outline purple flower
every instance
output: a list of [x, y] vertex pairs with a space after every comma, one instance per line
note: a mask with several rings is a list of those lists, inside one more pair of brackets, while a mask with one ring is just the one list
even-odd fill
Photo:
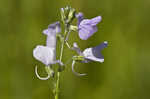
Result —
[[[78, 58], [75, 60], [73, 60], [72, 65], [72, 69], [73, 73], [79, 76], [83, 76], [87, 74], [81, 74], [75, 71], [74, 68], [76, 60], [79, 61], [84, 62], [82, 63], [87, 63], [91, 61], [102, 62], [100, 63], [104, 62], [104, 58], [101, 53], [100, 51], [104, 48], [107, 47], [108, 44], [107, 41], [105, 41], [99, 45], [95, 47], [88, 48], [86, 49], [82, 52], [81, 51], [77, 44], [78, 43], [74, 43], [73, 48], [72, 49], [76, 51], [79, 55], [80, 58], [78, 60]], [[73, 57], [77, 57], [79, 56], [75, 56]], [[83, 60], [82, 58], [83, 56]]]
[[60, 27], [60, 23], [59, 22], [55, 22], [55, 23], [49, 25], [48, 27], [49, 28], [43, 31], [43, 32], [46, 36], [47, 34], [47, 39], [46, 46], [40, 45], [37, 46], [33, 51], [33, 55], [35, 58], [36, 59], [39, 61], [40, 61], [47, 66], [51, 64], [54, 64], [58, 62], [57, 60], [56, 62], [56, 34], [60, 32], [61, 31]]
[[97, 26], [96, 26], [101, 20], [102, 19], [101, 16], [98, 16], [94, 18], [90, 19], [85, 19], [84, 20], [83, 15], [81, 12], [76, 15], [76, 16], [78, 20], [78, 26], [79, 36], [82, 40], [86, 40], [90, 37], [96, 32], [97, 32]]
[[101, 63], [104, 62], [104, 58], [100, 52], [103, 48], [107, 47], [108, 44], [106, 40], [105, 42], [104, 42], [99, 45], [95, 47], [85, 49], [83, 52], [83, 56], [84, 56], [86, 60], [94, 61], [101, 62]]
[[81, 51], [77, 44], [75, 42], [74, 45], [73, 50], [75, 50], [79, 55], [84, 57], [85, 60], [83, 62], [87, 63], [87, 62], [91, 61], [104, 62], [104, 58], [101, 53], [100, 51], [104, 48], [107, 47], [108, 43], [109, 42], [105, 41], [99, 45], [95, 47], [86, 48], [82, 53]]
[[33, 54], [34, 58], [41, 62], [47, 66], [49, 66], [46, 68], [49, 68], [47, 73], [48, 73], [48, 76], [46, 77], [40, 77], [37, 72], [37, 66], [35, 69], [36, 76], [41, 80], [46, 80], [50, 78], [54, 74], [53, 70], [50, 69], [50, 65], [53, 64], [60, 63], [58, 64], [63, 65], [63, 63], [62, 63], [58, 60], [56, 60], [56, 34], [61, 32], [60, 24], [59, 22], [55, 22], [55, 23], [49, 25], [47, 30], [46, 28], [43, 32], [46, 36], [47, 34], [46, 46], [41, 45], [37, 45], [35, 49], [33, 50]]

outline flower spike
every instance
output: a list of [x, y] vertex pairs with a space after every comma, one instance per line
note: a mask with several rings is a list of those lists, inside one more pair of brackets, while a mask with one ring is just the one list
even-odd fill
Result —
[[73, 60], [72, 63], [72, 71], [75, 75], [80, 76], [85, 76], [87, 74], [81, 74], [75, 71], [74, 69], [75, 63], [77, 61]]
[[50, 78], [50, 74], [49, 73], [47, 77], [40, 77], [40, 76], [37, 71], [37, 65], [35, 68], [35, 73], [38, 79], [39, 78], [41, 80], [48, 80]]

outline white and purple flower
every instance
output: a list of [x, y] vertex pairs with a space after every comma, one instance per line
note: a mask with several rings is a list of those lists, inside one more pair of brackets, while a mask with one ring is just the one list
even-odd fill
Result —
[[40, 61], [47, 66], [51, 64], [55, 64], [56, 62], [56, 34], [61, 32], [60, 25], [60, 23], [59, 22], [55, 22], [55, 23], [49, 25], [47, 30], [46, 28], [43, 32], [43, 34], [47, 35], [47, 37], [46, 46], [40, 45], [37, 46], [33, 51], [33, 56], [39, 61]]
[[[43, 32], [46, 36], [47, 34], [47, 37], [46, 46], [41, 45], [37, 45], [35, 49], [33, 50], [33, 54], [34, 58], [41, 62], [47, 66], [50, 66], [52, 64], [60, 63], [58, 64], [63, 65], [59, 60], [56, 60], [56, 34], [61, 32], [60, 24], [59, 22], [55, 22], [55, 23], [49, 25], [47, 30], [46, 28]], [[48, 73], [48, 76], [46, 78], [42, 78], [38, 75], [37, 70], [37, 66], [36, 69], [36, 74], [39, 79], [43, 80], [47, 80], [50, 76]]]
[[88, 19], [84, 19], [83, 15], [81, 12], [77, 14], [76, 17], [78, 20], [78, 28], [79, 36], [82, 40], [86, 40], [90, 37], [96, 32], [97, 32], [97, 26], [96, 26], [102, 19], [102, 17], [100, 16], [94, 17], [96, 18]]
[[96, 47], [88, 48], [83, 51], [83, 55], [86, 60], [94, 61], [102, 63], [103, 61], [104, 63], [104, 58], [100, 51], [104, 48], [107, 47], [108, 43], [109, 42], [105, 41], [104, 42], [97, 46]]
[[75, 60], [73, 60], [72, 65], [72, 71], [77, 75], [82, 76], [86, 74], [82, 74], [75, 72], [74, 68], [75, 62], [77, 60], [78, 61], [81, 61], [83, 63], [87, 63], [93, 61], [102, 63], [103, 61], [104, 63], [104, 58], [102, 54], [101, 55], [101, 50], [105, 48], [106, 46], [107, 48], [108, 43], [109, 42], [105, 41], [99, 45], [95, 47], [86, 48], [83, 52], [82, 52], [76, 43], [75, 42], [72, 49], [76, 51], [79, 55], [80, 56], [77, 56], [81, 58], [78, 60], [78, 58], [76, 58], [76, 60]]

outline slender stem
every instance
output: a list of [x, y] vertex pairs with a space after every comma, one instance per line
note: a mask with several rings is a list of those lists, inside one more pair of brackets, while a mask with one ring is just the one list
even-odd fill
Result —
[[55, 99], [59, 99], [59, 82], [60, 76], [60, 72], [57, 72], [57, 76], [56, 87]]
[[70, 30], [67, 34], [66, 39], [65, 37], [65, 41], [68, 41], [69, 36], [71, 31]]
[[60, 60], [61, 62], [63, 54], [64, 44], [65, 41], [63, 40], [61, 47], [60, 57], [59, 61]]
[[[59, 99], [59, 90], [60, 76], [60, 72], [58, 70], [56, 80], [56, 88], [55, 99]], [[65, 28], [64, 39], [61, 46], [60, 59], [60, 63], [62, 60], [63, 53], [65, 41], [67, 32], [68, 32], [67, 27], [66, 25]]]

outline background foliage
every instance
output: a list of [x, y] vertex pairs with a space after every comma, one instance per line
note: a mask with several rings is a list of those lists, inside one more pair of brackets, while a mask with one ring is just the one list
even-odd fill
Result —
[[[78, 41], [82, 49], [92, 46], [94, 46], [100, 43], [105, 40], [109, 41], [109, 46], [102, 52], [105, 58], [105, 62], [102, 64], [98, 63], [82, 64], [77, 65], [76, 69], [81, 72], [85, 72], [89, 75], [85, 77], [78, 77], [73, 74], [70, 67], [71, 63], [67, 64], [67, 69], [62, 73], [61, 80], [61, 99], [150, 99], [150, 67], [149, 63], [150, 57], [150, 45], [149, 47], [150, 39], [150, 29], [150, 0], [1, 0], [0, 3], [0, 71], [0, 99], [52, 99], [51, 92], [52, 87], [50, 81], [41, 81], [37, 79], [34, 73], [34, 68], [37, 63], [40, 67], [42, 75], [45, 76], [42, 66], [45, 66], [34, 59], [32, 55], [32, 51], [34, 47], [38, 44], [45, 44], [45, 37], [42, 33], [43, 29], [47, 28], [48, 24], [60, 19], [59, 17], [59, 8], [70, 5], [79, 11], [83, 12], [86, 18], [91, 18], [96, 16], [100, 14], [103, 18], [102, 22], [98, 25], [99, 29], [97, 33], [86, 41], [79, 40], [79, 39], [76, 33], [72, 33], [70, 41]], [[70, 58], [72, 53], [67, 50], [66, 49], [64, 57], [65, 56], [64, 62]]]

